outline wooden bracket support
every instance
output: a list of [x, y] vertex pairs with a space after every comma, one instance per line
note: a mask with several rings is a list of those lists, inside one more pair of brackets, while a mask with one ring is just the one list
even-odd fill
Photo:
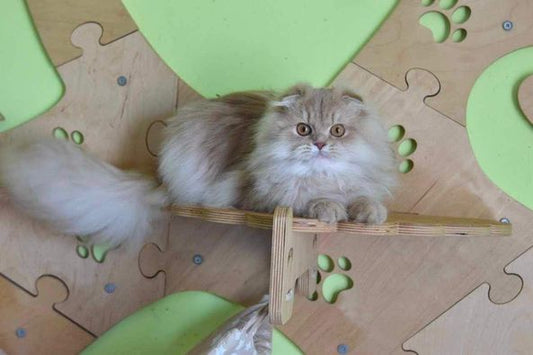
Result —
[[270, 282], [269, 291], [270, 295], [269, 312], [271, 324], [281, 325], [286, 323], [291, 318], [295, 293], [310, 298], [316, 290], [316, 281], [317, 273], [316, 266], [318, 253], [317, 248], [317, 234], [298, 232], [293, 231], [293, 216], [291, 208], [283, 207], [278, 207], [274, 210], [272, 229], [272, 244]]

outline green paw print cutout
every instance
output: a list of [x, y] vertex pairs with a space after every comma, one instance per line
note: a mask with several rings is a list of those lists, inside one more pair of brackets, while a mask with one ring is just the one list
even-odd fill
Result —
[[392, 142], [399, 143], [398, 148], [398, 154], [402, 159], [399, 165], [398, 169], [401, 173], [405, 174], [410, 172], [414, 168], [414, 164], [413, 160], [407, 158], [410, 156], [416, 151], [417, 147], [417, 143], [414, 139], [410, 138], [404, 139], [406, 131], [404, 127], [400, 125], [395, 125], [389, 129], [388, 134], [389, 140]]
[[80, 258], [85, 259], [91, 254], [94, 261], [98, 263], [103, 263], [107, 254], [110, 249], [108, 245], [102, 244], [89, 246], [85, 240], [81, 237], [76, 237], [79, 242], [76, 248], [76, 253]]
[[[54, 137], [58, 139], [69, 140], [69, 135], [67, 131], [63, 128], [61, 127], [58, 127], [54, 128], [52, 133]], [[70, 136], [70, 140], [76, 144], [80, 145], [84, 142], [84, 137], [82, 133], [76, 130], [71, 132]]]
[[421, 4], [426, 7], [436, 9], [425, 12], [420, 18], [418, 23], [427, 28], [432, 32], [434, 41], [440, 43], [445, 41], [449, 38], [456, 43], [464, 41], [467, 35], [467, 30], [461, 26], [469, 20], [471, 13], [471, 9], [467, 6], [457, 6], [458, 0], [421, 0]]
[[[336, 264], [330, 256], [321, 253], [318, 257], [318, 268], [325, 274], [330, 275], [325, 276], [323, 282], [320, 270], [317, 274], [317, 283], [321, 289], [321, 293], [323, 298], [327, 303], [334, 304], [336, 301], [340, 293], [353, 288], [353, 280], [347, 275], [343, 273], [336, 273], [330, 274], [329, 273], [333, 272], [336, 266], [343, 271], [347, 271], [351, 269], [351, 263], [349, 259], [345, 257], [338, 258]], [[319, 298], [318, 292], [315, 292], [310, 300], [314, 301]]]

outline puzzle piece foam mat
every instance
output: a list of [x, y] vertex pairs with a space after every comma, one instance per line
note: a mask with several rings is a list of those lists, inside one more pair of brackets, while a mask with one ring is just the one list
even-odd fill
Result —
[[[119, 166], [148, 170], [155, 165], [155, 158], [148, 152], [145, 142], [145, 136], [151, 121], [168, 117], [174, 112], [177, 94], [178, 78], [157, 56], [138, 32], [102, 47], [97, 41], [103, 31], [99, 25], [92, 23], [77, 27], [71, 40], [84, 51], [82, 56], [59, 67], [59, 72], [67, 88], [62, 100], [48, 112], [20, 127], [0, 135], [0, 143], [5, 144], [48, 136], [70, 140], [104, 160]], [[98, 262], [98, 249], [93, 251], [94, 260], [88, 257], [88, 251], [76, 242], [75, 238], [54, 233], [16, 211], [10, 203], [2, 199], [0, 208], [0, 272], [32, 293], [34, 281], [41, 274], [55, 275], [69, 287], [69, 299], [56, 307], [60, 311], [95, 334], [101, 334], [112, 325], [134, 311], [160, 298], [163, 294], [164, 282], [163, 278], [147, 279], [140, 274], [137, 266], [138, 250], [122, 248], [108, 252], [104, 262]], [[165, 244], [167, 229], [165, 223], [161, 223], [149, 238]]]
[[405, 88], [404, 74], [411, 68], [421, 68], [432, 72], [440, 80], [441, 90], [437, 96], [425, 99], [425, 103], [464, 126], [466, 120], [465, 111], [468, 95], [475, 81], [490, 64], [499, 58], [517, 49], [533, 45], [533, 41], [531, 37], [533, 2], [521, 0], [472, 0], [468, 1], [456, 0], [402, 0], [389, 18], [354, 59], [354, 62], [370, 71], [384, 80], [401, 89]]
[[265, 88], [270, 89], [283, 89], [297, 81], [308, 81], [316, 85], [324, 86], [331, 80], [365, 43], [395, 5], [397, 0], [337, 0], [334, 5], [319, 1], [293, 0], [254, 1], [246, 0], [222, 1], [204, 0], [188, 1], [158, 0], [149, 2], [142, 0], [125, 0], [124, 4], [144, 35], [160, 56], [186, 82], [202, 94], [210, 97], [236, 90]]
[[[14, 127], [44, 112], [58, 102], [63, 92], [63, 87], [60, 79], [42, 48], [23, 0], [0, 1], [0, 132]], [[5, 121], [1, 121], [1, 116], [5, 117]]]
[[[120, 0], [26, 0], [29, 9], [42, 42], [52, 62], [57, 66], [65, 63], [82, 55], [82, 50], [71, 43], [70, 38], [71, 34], [76, 27], [89, 22], [95, 22], [103, 27], [103, 32], [99, 42], [104, 45], [135, 31], [136, 27]], [[60, 16], [61, 20], [57, 21]]]
[[[91, 355], [117, 353], [122, 354], [184, 354], [221, 325], [228, 319], [244, 308], [214, 295], [205, 292], [187, 291], [170, 295], [142, 309], [120, 322], [87, 348], [81, 355]], [[276, 329], [273, 333], [273, 354], [290, 355], [301, 354], [300, 350]]]
[[514, 299], [508, 303], [501, 305], [492, 303], [487, 296], [489, 287], [486, 283], [480, 286], [422, 330], [404, 344], [404, 348], [422, 354], [442, 355], [451, 354], [469, 354], [473, 355], [492, 354], [531, 354], [533, 347], [533, 339], [530, 334], [533, 326], [533, 311], [531, 306], [533, 302], [533, 250], [530, 249], [506, 267], [506, 272], [520, 274], [523, 280], [523, 287], [521, 293]]
[[93, 341], [94, 335], [90, 333], [57, 311], [56, 306], [68, 299], [68, 289], [62, 281], [52, 276], [41, 276], [35, 282], [35, 294], [30, 294], [0, 274], [0, 355], [3, 350], [10, 354], [72, 354], [78, 352]]

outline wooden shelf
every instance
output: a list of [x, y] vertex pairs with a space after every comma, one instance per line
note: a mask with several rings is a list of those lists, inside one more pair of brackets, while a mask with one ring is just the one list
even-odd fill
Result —
[[[360, 223], [344, 222], [333, 224], [327, 224], [314, 219], [301, 218], [293, 217], [292, 230], [296, 232], [311, 233], [331, 233], [338, 232], [357, 235], [382, 236], [399, 236], [403, 235], [420, 236], [510, 236], [512, 232], [512, 225], [491, 220], [432, 216], [404, 213], [391, 213], [387, 221], [380, 225], [369, 225]], [[216, 223], [239, 225], [245, 225], [253, 228], [266, 229], [272, 229], [273, 221], [273, 215], [271, 214], [225, 208], [212, 208], [189, 206], [171, 206], [170, 210], [175, 215], [183, 217], [195, 218]]]
[[270, 296], [269, 313], [271, 324], [283, 325], [291, 318], [295, 294], [311, 297], [316, 288], [317, 266], [317, 238], [320, 233], [341, 233], [345, 235], [388, 236], [401, 236], [439, 237], [459, 236], [464, 237], [481, 236], [496, 237], [511, 236], [513, 225], [490, 220], [431, 216], [402, 213], [391, 213], [387, 221], [380, 225], [375, 225], [347, 222], [328, 224], [312, 219], [293, 217], [291, 208], [277, 207], [273, 214], [262, 213], [226, 208], [218, 208], [171, 206], [170, 211], [175, 215], [216, 223], [235, 225], [244, 225], [254, 228], [272, 230], [272, 242], [269, 292]]

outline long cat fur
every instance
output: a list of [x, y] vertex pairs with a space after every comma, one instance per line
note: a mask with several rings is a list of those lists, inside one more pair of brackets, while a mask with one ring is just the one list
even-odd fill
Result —
[[[269, 212], [279, 205], [291, 206], [295, 214], [319, 219], [329, 223], [348, 219], [361, 222], [382, 223], [388, 214], [382, 202], [390, 195], [396, 180], [394, 156], [379, 118], [353, 93], [335, 89], [316, 89], [306, 85], [299, 85], [280, 95], [269, 92], [248, 92], [231, 94], [217, 99], [202, 100], [184, 107], [168, 121], [159, 162], [160, 185], [151, 177], [120, 170], [95, 158], [71, 143], [53, 139], [45, 139], [32, 143], [1, 147], [0, 152], [0, 179], [14, 203], [29, 215], [50, 224], [63, 233], [92, 237], [94, 242], [107, 242], [115, 245], [125, 242], [140, 241], [149, 234], [153, 223], [162, 215], [164, 207], [170, 204], [234, 207]], [[343, 124], [346, 133], [341, 137], [334, 137], [330, 132], [332, 124]], [[304, 136], [297, 134], [297, 123], [306, 123], [311, 129], [311, 134]], [[320, 151], [316, 142], [325, 144]]]

